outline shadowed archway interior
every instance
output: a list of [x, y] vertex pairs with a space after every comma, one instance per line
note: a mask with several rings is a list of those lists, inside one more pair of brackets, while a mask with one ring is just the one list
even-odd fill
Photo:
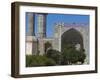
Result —
[[83, 50], [84, 48], [83, 42], [83, 38], [80, 32], [73, 28], [72, 28], [68, 30], [62, 34], [61, 39], [61, 51], [63, 51], [63, 49], [64, 49], [66, 45], [70, 44], [76, 46], [74, 45], [80, 44], [80, 50]]

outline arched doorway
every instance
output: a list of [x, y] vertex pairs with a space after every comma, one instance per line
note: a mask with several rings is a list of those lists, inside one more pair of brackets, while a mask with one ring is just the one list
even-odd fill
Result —
[[52, 44], [49, 42], [47, 42], [44, 44], [45, 48], [45, 54], [48, 50], [48, 49], [52, 48]]
[[74, 48], [75, 46], [77, 50], [78, 49], [83, 50], [84, 49], [83, 42], [83, 38], [80, 32], [73, 28], [72, 28], [68, 30], [62, 34], [61, 39], [61, 50], [62, 52], [64, 48], [66, 45], [70, 45], [69, 44], [74, 46]]

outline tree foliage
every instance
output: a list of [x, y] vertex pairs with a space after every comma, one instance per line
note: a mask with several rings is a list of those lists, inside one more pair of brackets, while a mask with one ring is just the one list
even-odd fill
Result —
[[26, 67], [42, 66], [47, 66], [62, 65], [68, 65], [77, 64], [79, 61], [82, 65], [83, 64], [86, 57], [86, 53], [85, 55], [84, 50], [83, 51], [81, 50], [76, 50], [76, 49], [73, 45], [69, 44], [65, 46], [64, 47], [64, 48], [62, 52], [56, 51], [58, 50], [50, 49], [48, 50], [46, 54], [42, 55], [26, 55]]
[[70, 44], [68, 45], [66, 45], [63, 50], [62, 53], [63, 59], [62, 57], [63, 61], [62, 59], [62, 64], [68, 64], [66, 65], [73, 64], [77, 64], [77, 62], [81, 62], [81, 64], [83, 64], [86, 57], [86, 53], [85, 55], [84, 51], [80, 51], [76, 50], [74, 46]]
[[52, 66], [56, 64], [55, 61], [52, 60], [52, 59], [45, 57], [47, 56], [35, 55], [26, 55], [26, 67], [30, 67], [39, 66]]
[[56, 63], [57, 64], [59, 65], [61, 62], [61, 56], [62, 58], [61, 52], [58, 51], [53, 49], [49, 49], [51, 50], [48, 50], [46, 56], [49, 58], [53, 59]]

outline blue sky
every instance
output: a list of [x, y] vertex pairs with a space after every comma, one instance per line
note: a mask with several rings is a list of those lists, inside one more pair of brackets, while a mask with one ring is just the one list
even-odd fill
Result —
[[[59, 22], [70, 23], [88, 23], [89, 26], [89, 15], [82, 15], [68, 14], [48, 14], [47, 16], [47, 20], [46, 25], [47, 23], [46, 28], [46, 33], [47, 37], [53, 37], [54, 29], [54, 24]], [[35, 33], [36, 35], [38, 30], [37, 29], [37, 17], [35, 14]], [[28, 28], [27, 29], [28, 26], [27, 25], [28, 23], [27, 22], [28, 18], [26, 14], [26, 32]]]

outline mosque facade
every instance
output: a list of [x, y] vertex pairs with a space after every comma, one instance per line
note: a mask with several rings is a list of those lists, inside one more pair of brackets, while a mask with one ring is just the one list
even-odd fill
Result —
[[[43, 13], [39, 13], [35, 14], [39, 17], [37, 17], [37, 25], [38, 29], [37, 36], [35, 34], [35, 20], [34, 13], [29, 13], [27, 14], [28, 18], [28, 30], [26, 34], [26, 55], [42, 55], [46, 54], [47, 50], [49, 50], [51, 48], [57, 50], [61, 52], [63, 49], [63, 44], [67, 43], [71, 43], [75, 44], [76, 49], [81, 48], [83, 48], [84, 49], [87, 56], [87, 62], [89, 62], [89, 27], [86, 27], [86, 25], [79, 23], [75, 24], [77, 23], [66, 23], [60, 22], [62, 23], [56, 23], [54, 26], [54, 34], [52, 38], [48, 38], [46, 35], [46, 19], [48, 15], [48, 14]], [[46, 45], [51, 44], [48, 46]]]

